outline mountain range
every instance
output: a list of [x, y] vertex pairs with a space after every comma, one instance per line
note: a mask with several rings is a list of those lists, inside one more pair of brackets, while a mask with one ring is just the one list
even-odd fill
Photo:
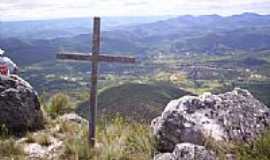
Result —
[[[7, 22], [3, 21], [3, 22], [0, 21], [0, 31], [2, 37], [9, 38], [32, 39], [50, 39], [62, 37], [71, 37], [79, 34], [83, 34], [90, 33], [92, 25], [91, 18], [83, 17], [81, 18], [68, 18], [62, 19], [40, 20], [16, 21]], [[153, 16], [151, 17], [103, 17], [102, 20], [105, 23], [102, 23], [103, 30], [112, 30], [118, 26], [122, 26], [149, 23], [169, 18], [173, 16]]]
[[[157, 53], [170, 54], [179, 54], [194, 53], [199, 54], [203, 53], [212, 54], [222, 54], [240, 51], [251, 52], [266, 50], [270, 50], [270, 15], [260, 15], [253, 13], [244, 13], [244, 14], [225, 17], [216, 15], [194, 16], [189, 15], [185, 16], [171, 17], [150, 17], [143, 19], [138, 18], [136, 22], [131, 20], [124, 22], [116, 18], [110, 21], [104, 18], [104, 24], [102, 35], [102, 51], [112, 53], [123, 53], [132, 54], [141, 57]], [[19, 64], [24, 65], [55, 59], [55, 54], [61, 50], [85, 52], [90, 52], [91, 44], [91, 36], [89, 32], [90, 28], [90, 21], [87, 19], [81, 19], [80, 23], [73, 22], [71, 18], [66, 20], [55, 20], [31, 22], [1, 22], [1, 28], [0, 47], [6, 50], [10, 57], [14, 58]], [[50, 30], [54, 27], [54, 31]], [[68, 30], [71, 32], [66, 32]]]

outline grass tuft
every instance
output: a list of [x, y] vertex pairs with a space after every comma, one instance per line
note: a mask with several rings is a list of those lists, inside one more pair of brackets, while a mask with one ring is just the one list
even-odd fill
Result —
[[87, 125], [83, 125], [79, 130], [78, 134], [71, 134], [66, 136], [65, 145], [65, 152], [62, 157], [64, 159], [90, 159], [107, 160], [111, 159], [118, 160], [147, 160], [152, 159], [154, 151], [154, 142], [152, 137], [148, 126], [143, 124], [139, 124], [134, 122], [128, 122], [123, 118], [119, 116], [115, 118], [110, 120], [103, 120], [98, 123], [97, 127], [97, 131], [96, 140], [97, 144], [95, 148], [89, 150], [88, 141], [87, 129]]
[[49, 101], [49, 104], [45, 105], [45, 110], [50, 116], [54, 118], [58, 115], [61, 115], [71, 110], [71, 104], [69, 96], [66, 95], [62, 93], [57, 93], [59, 94], [55, 94]]
[[35, 136], [33, 138], [35, 142], [43, 146], [47, 146], [51, 145], [50, 136], [48, 134], [44, 133], [40, 133], [40, 134], [33, 135]]
[[24, 142], [29, 143], [35, 143], [35, 139], [33, 135], [33, 134], [28, 132], [26, 135], [26, 141]]
[[24, 142], [29, 143], [37, 143], [43, 146], [47, 146], [51, 145], [51, 142], [50, 137], [48, 133], [41, 133], [35, 134], [27, 133], [26, 137], [26, 141]]
[[0, 157], [4, 159], [6, 158], [9, 159], [24, 159], [24, 151], [23, 146], [17, 143], [16, 142], [13, 138], [11, 138], [4, 140], [0, 140]]

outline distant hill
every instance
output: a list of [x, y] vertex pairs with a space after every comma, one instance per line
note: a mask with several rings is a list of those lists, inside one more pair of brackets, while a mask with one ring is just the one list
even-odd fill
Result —
[[58, 47], [47, 40], [38, 40], [30, 42], [18, 39], [19, 38], [13, 38], [1, 39], [0, 37], [0, 48], [4, 49], [6, 51], [6, 55], [7, 55], [12, 58], [15, 62], [19, 64], [20, 66], [27, 65], [44, 61], [50, 61], [55, 60], [55, 56], [59, 49], [59, 47]]
[[[110, 88], [100, 93], [98, 97], [98, 115], [111, 115], [119, 113], [129, 119], [141, 121], [147, 121], [151, 120], [155, 117], [160, 114], [160, 113], [164, 108], [170, 100], [181, 97], [185, 95], [192, 95], [192, 93], [186, 91], [175, 87], [171, 85], [166, 83], [144, 84], [127, 83], [119, 86]], [[89, 102], [85, 102], [80, 104], [77, 109], [77, 113], [83, 116], [87, 116], [89, 106]]]

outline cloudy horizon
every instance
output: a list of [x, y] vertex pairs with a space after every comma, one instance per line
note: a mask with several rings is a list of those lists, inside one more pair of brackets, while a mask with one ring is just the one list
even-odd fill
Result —
[[44, 0], [35, 1], [31, 0], [1, 0], [0, 5], [0, 20], [6, 21], [21, 20], [51, 19], [58, 18], [76, 17], [99, 16], [152, 16], [175, 15], [197, 15], [216, 14], [226, 16], [243, 13], [244, 12], [252, 12], [260, 14], [270, 14], [270, 0], [220, 0], [170, 0], [125, 0], [121, 1], [111, 0]]

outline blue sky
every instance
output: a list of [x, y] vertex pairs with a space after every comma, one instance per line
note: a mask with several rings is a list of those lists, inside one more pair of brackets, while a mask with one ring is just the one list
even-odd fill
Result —
[[45, 19], [67, 17], [103, 16], [142, 16], [165, 15], [181, 15], [190, 14], [194, 15], [211, 14], [227, 15], [238, 14], [245, 12], [254, 12], [262, 14], [270, 14], [270, 0], [0, 0], [0, 20], [14, 20], [37, 19]]

